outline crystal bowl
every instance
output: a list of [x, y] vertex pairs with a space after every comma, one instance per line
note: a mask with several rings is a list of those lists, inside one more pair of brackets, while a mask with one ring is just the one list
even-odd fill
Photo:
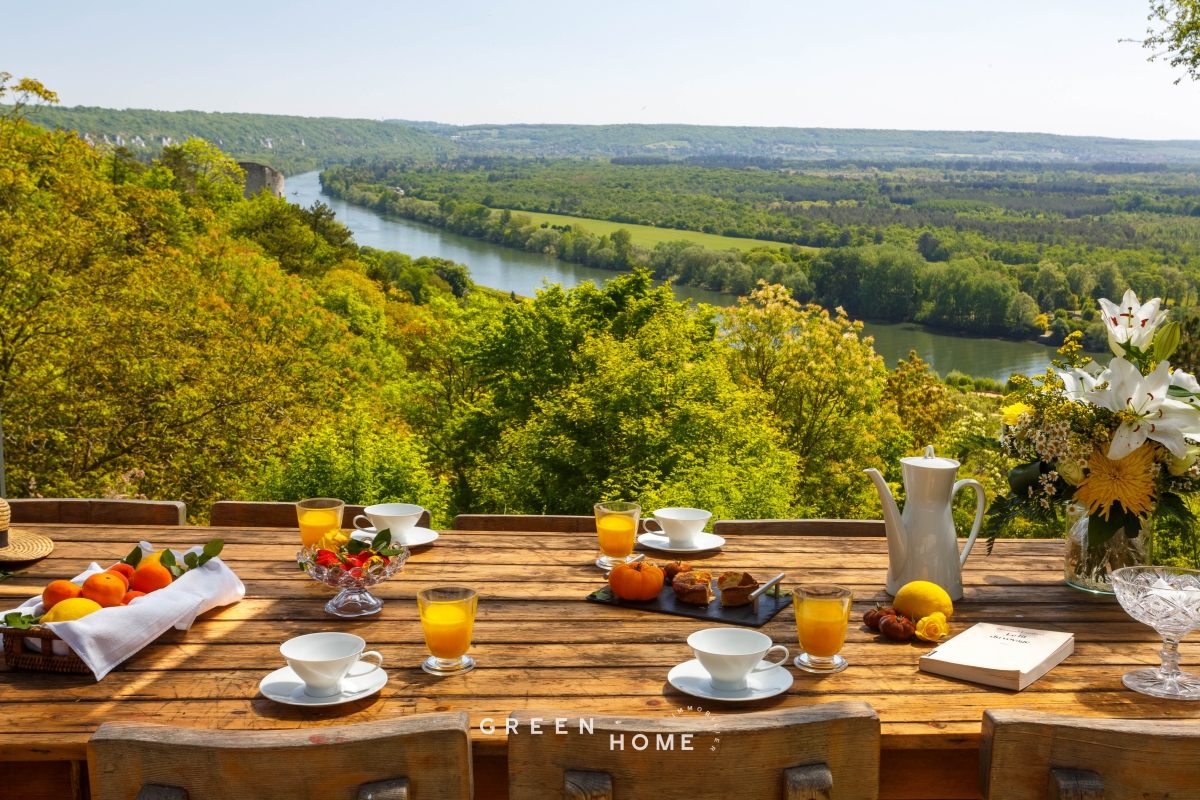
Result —
[[329, 567], [316, 564], [317, 547], [303, 548], [297, 555], [298, 565], [315, 580], [328, 586], [342, 590], [325, 606], [327, 612], [342, 617], [356, 617], [379, 613], [384, 602], [370, 594], [368, 588], [388, 580], [402, 568], [410, 553], [406, 546], [399, 553], [389, 557], [387, 564], [376, 564], [368, 568], [345, 569], [341, 564]]
[[1200, 676], [1180, 671], [1178, 644], [1183, 637], [1200, 626], [1200, 571], [1176, 567], [1140, 566], [1117, 569], [1111, 575], [1114, 592], [1120, 604], [1132, 618], [1153, 628], [1163, 639], [1163, 647], [1159, 654], [1162, 660], [1161, 667], [1136, 670], [1124, 674], [1123, 683], [1130, 689], [1146, 694], [1171, 699], [1200, 700]]

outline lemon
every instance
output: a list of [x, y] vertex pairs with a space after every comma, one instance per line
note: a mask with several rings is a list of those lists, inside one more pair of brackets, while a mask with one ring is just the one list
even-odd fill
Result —
[[897, 593], [892, 604], [897, 611], [914, 621], [919, 620], [936, 612], [941, 612], [948, 618], [954, 613], [951, 599], [945, 590], [936, 584], [926, 581], [913, 581], [902, 587]]
[[157, 551], [143, 556], [138, 563], [139, 566], [148, 563], [159, 563], [162, 557], [164, 551]]
[[100, 605], [92, 600], [80, 597], [63, 600], [58, 603], [40, 619], [42, 623], [71, 621], [79, 619], [101, 609]]

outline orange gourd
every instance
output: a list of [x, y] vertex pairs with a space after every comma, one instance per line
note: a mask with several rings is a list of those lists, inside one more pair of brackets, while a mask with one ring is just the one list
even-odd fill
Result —
[[617, 566], [610, 573], [609, 584], [614, 594], [623, 599], [640, 601], [651, 600], [657, 597], [663, 588], [665, 575], [661, 568], [642, 562], [635, 562]]

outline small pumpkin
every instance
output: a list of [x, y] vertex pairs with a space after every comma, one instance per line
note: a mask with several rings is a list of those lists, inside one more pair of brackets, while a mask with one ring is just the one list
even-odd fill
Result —
[[623, 599], [638, 601], [652, 600], [658, 596], [664, 585], [665, 575], [663, 570], [656, 566], [642, 562], [634, 562], [619, 565], [610, 571], [609, 584], [614, 594]]

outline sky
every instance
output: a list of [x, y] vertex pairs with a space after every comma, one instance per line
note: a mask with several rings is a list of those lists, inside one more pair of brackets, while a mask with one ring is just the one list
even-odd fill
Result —
[[1148, 0], [956, 0], [952, 2], [768, 0], [586, 3], [372, 0], [184, 3], [130, 0], [115, 4], [61, 0], [53, 4], [0, 2], [6, 29], [0, 53], [0, 71], [37, 78], [59, 94], [63, 105], [242, 112], [435, 121], [450, 123], [645, 123], [905, 129], [1021, 131], [1150, 139], [1200, 139], [1200, 82], [1172, 83], [1180, 74], [1164, 62], [1146, 63], [1147, 51], [1120, 38], [1141, 38], [1147, 27]]

